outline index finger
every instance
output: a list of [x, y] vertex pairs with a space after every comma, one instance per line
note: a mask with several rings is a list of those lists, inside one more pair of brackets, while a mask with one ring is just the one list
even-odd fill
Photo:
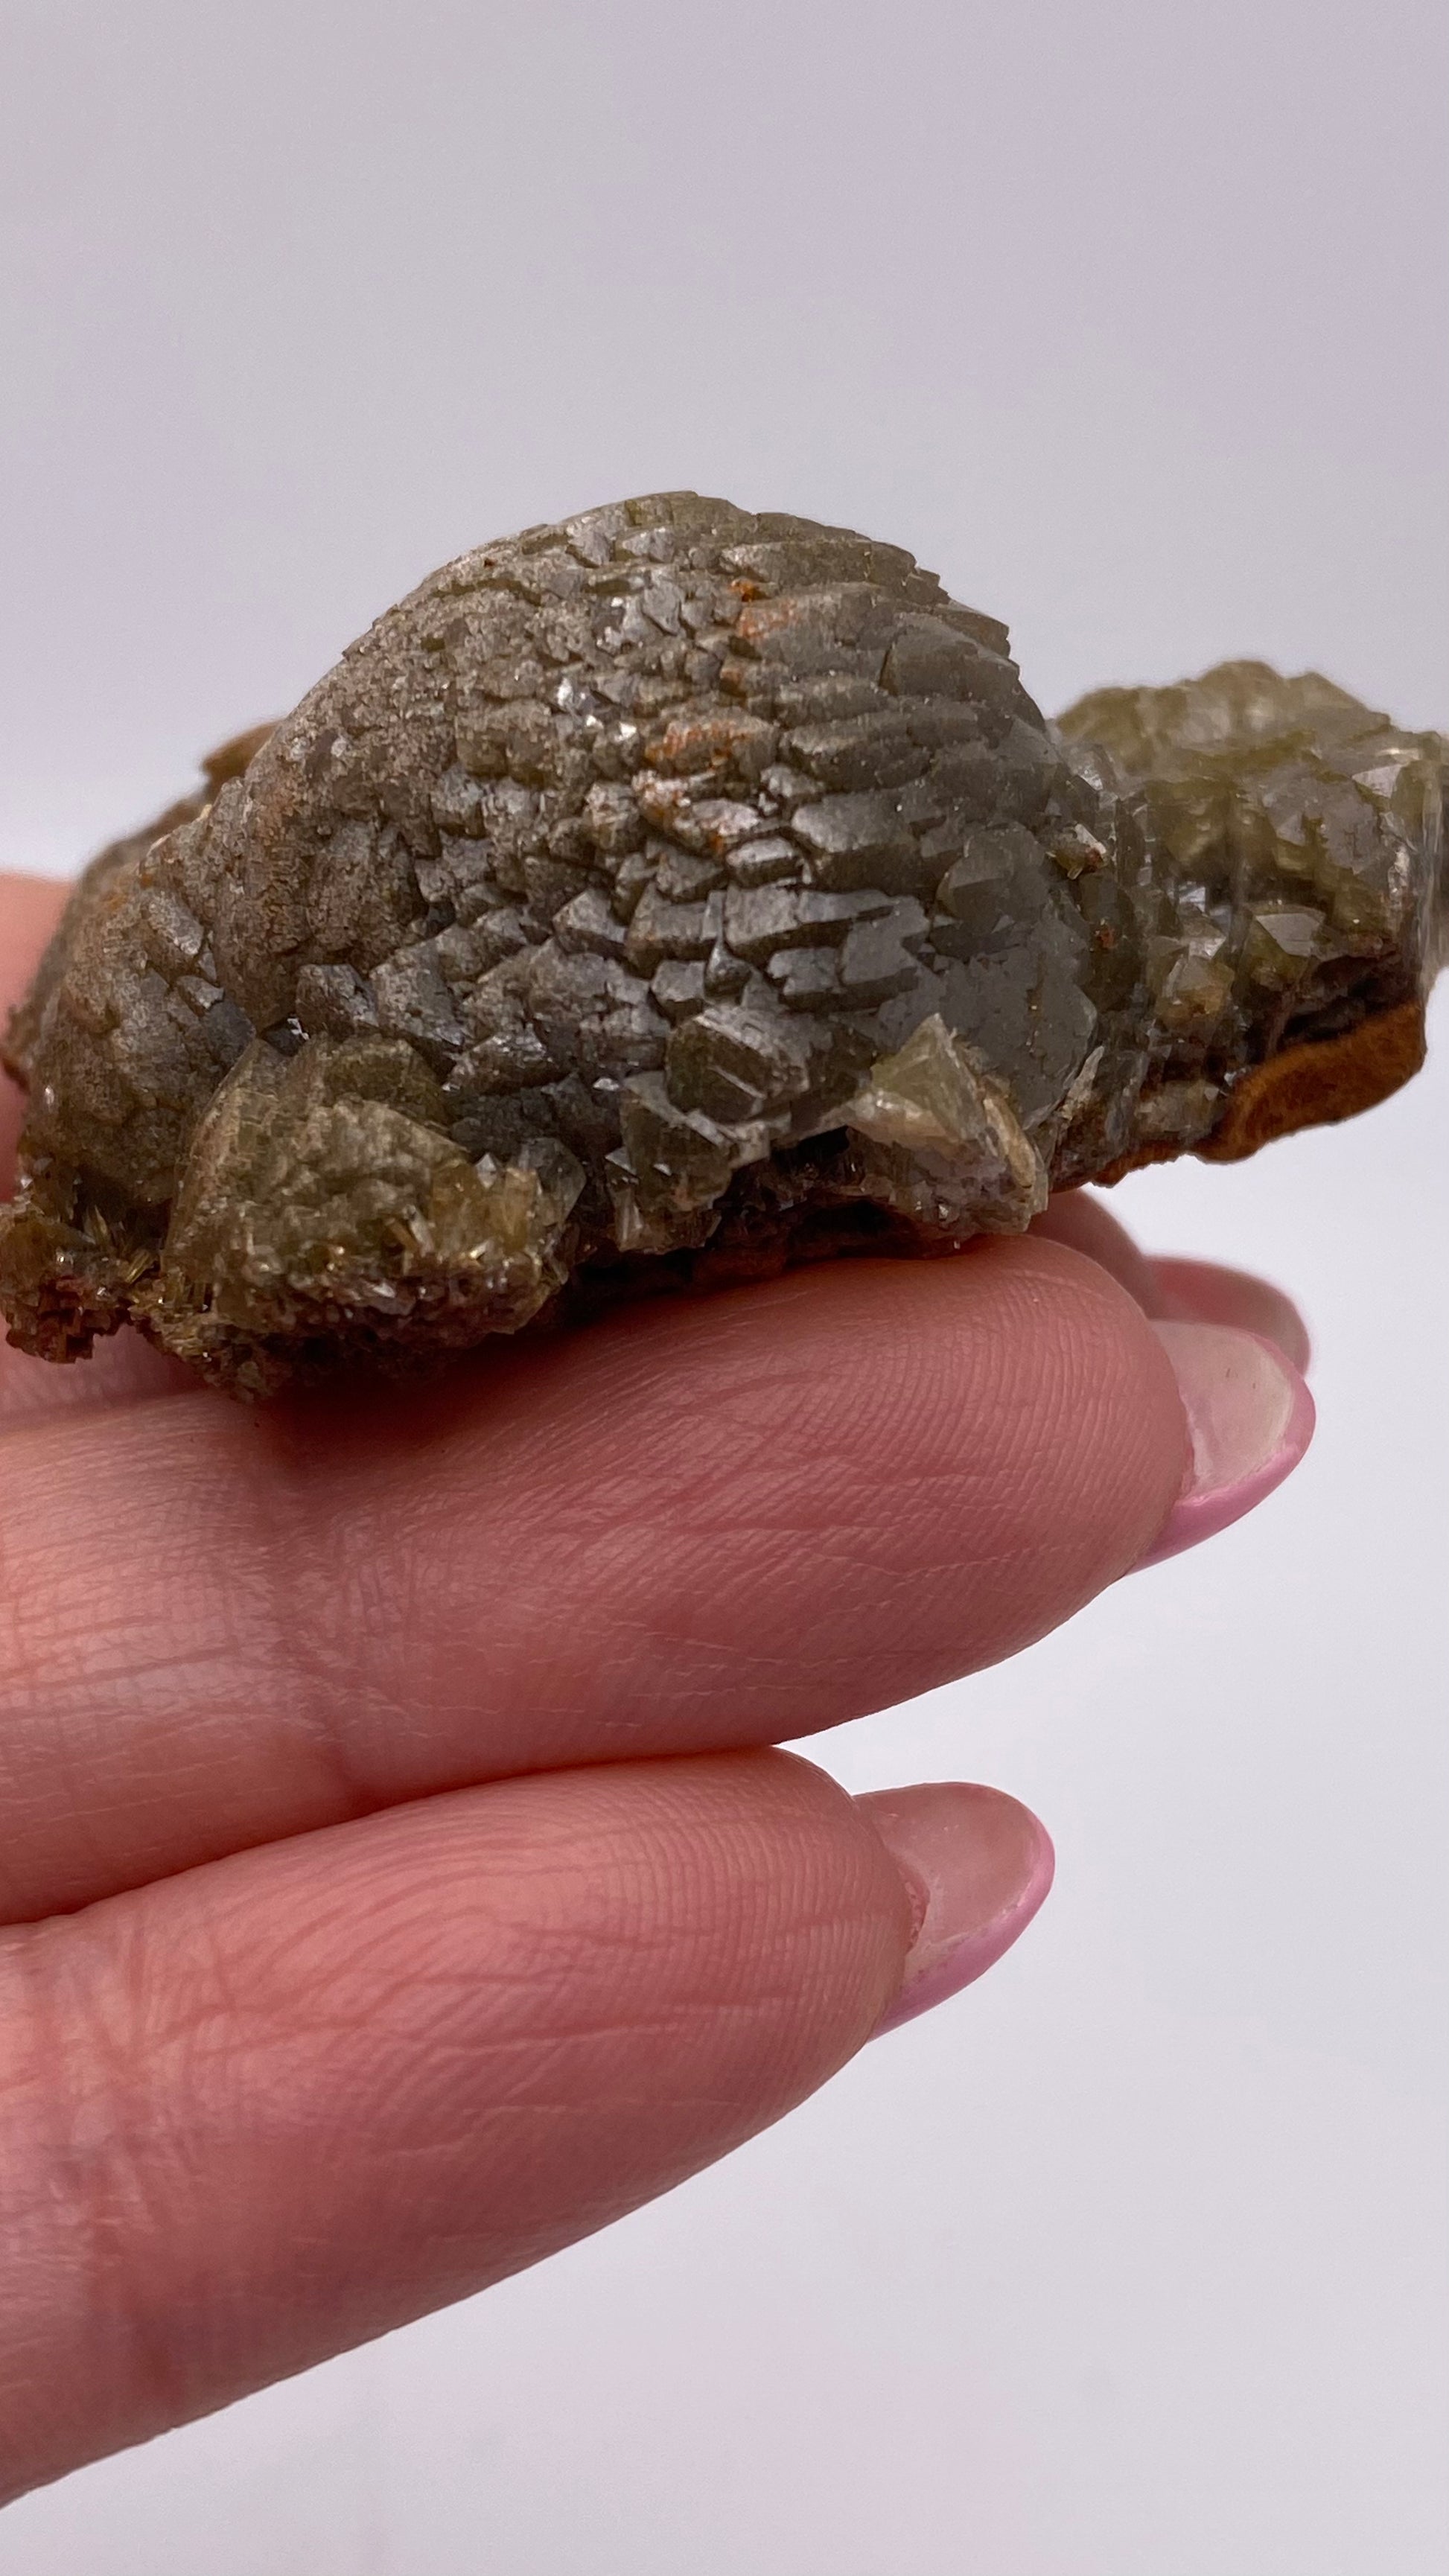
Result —
[[1022, 1648], [1131, 1566], [1155, 1540], [1184, 1479], [1185, 1420], [1165, 1347], [1135, 1303], [1096, 1266], [1057, 1244], [993, 1240], [948, 1262], [840, 1264], [708, 1300], [622, 1311], [586, 1331], [486, 1350], [428, 1389], [368, 1390], [252, 1414], [208, 1396], [19, 1424], [0, 1439], [0, 1672], [1, 1911], [13, 1919], [67, 1907], [223, 1853], [438, 1790], [548, 1766], [786, 1741], [908, 1697]]

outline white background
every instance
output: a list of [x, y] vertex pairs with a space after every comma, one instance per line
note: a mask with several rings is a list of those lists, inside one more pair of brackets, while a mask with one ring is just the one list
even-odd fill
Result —
[[[1028, 684], [1049, 708], [1106, 679], [1168, 679], [1231, 651], [1321, 667], [1406, 722], [1445, 722], [1445, 24], [1432, 0], [892, 0], [891, 7], [465, 0], [2, 0], [0, 150], [4, 195], [0, 857], [60, 871], [185, 785], [201, 748], [293, 699], [387, 600], [467, 542], [624, 493], [684, 482], [908, 543], [963, 597], [1010, 618]], [[1144, 1173], [1115, 1195], [1146, 1241], [1259, 1265], [1301, 1295], [1317, 1337], [1321, 1435], [1303, 1470], [1250, 1524], [1115, 1591], [1016, 1663], [814, 1746], [851, 1786], [964, 1773], [1017, 1790], [1054, 1830], [1061, 1877], [1041, 1922], [980, 1988], [873, 2049], [791, 2122], [653, 2209], [506, 2288], [12, 2508], [0, 2521], [0, 2576], [1011, 2576], [1441, 2576], [1444, 2559], [1444, 1873], [1449, 1012], [1428, 1075], [1354, 1128], [1296, 1139], [1246, 1167]]]

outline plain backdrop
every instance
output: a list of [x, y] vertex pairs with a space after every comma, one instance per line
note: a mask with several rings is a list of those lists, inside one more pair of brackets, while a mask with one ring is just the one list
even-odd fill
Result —
[[[186, 785], [203, 748], [292, 701], [390, 598], [467, 543], [627, 493], [684, 483], [907, 543], [965, 599], [1009, 618], [1028, 684], [1048, 709], [1105, 680], [1166, 680], [1237, 651], [1322, 669], [1406, 722], [1449, 720], [1444, 242], [1449, 34], [1438, 0], [889, 0], [890, 6], [578, 0], [2, 0], [0, 106], [5, 306], [0, 355], [0, 858], [60, 872]], [[1115, 1197], [1148, 1242], [1257, 1264], [1301, 1294], [1317, 1337], [1321, 1437], [1300, 1475], [1246, 1526], [1116, 1590], [1030, 1655], [812, 1748], [853, 1787], [939, 1775], [989, 1778], [1036, 1804], [1059, 1841], [1058, 1892], [1023, 1944], [980, 1988], [871, 2050], [791, 2122], [649, 2211], [503, 2289], [18, 2505], [0, 2520], [2, 2576], [1087, 2576], [1440, 2576], [1444, 2562], [1444, 1940], [1449, 1014], [1427, 1077], [1354, 1128], [1299, 1138], [1246, 1167], [1144, 1173]]]

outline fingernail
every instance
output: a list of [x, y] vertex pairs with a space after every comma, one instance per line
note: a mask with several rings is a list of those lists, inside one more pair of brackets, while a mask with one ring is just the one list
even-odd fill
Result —
[[1042, 1824], [1020, 1802], [992, 1788], [974, 1784], [940, 1783], [867, 1794], [855, 1800], [891, 1853], [911, 1897], [916, 1924], [900, 1993], [876, 2026], [875, 2037], [919, 2016], [981, 1976], [1011, 1947], [1042, 1904], [1051, 1886], [1055, 1859], [1051, 1842]]
[[1225, 1529], [1265, 1499], [1299, 1463], [1311, 1440], [1315, 1418], [1313, 1400], [1299, 1372], [1275, 1344], [1257, 1333], [1213, 1323], [1157, 1322], [1153, 1324], [1173, 1367], [1190, 1434], [1191, 1457], [1181, 1494], [1155, 1544], [1138, 1562], [1138, 1569], [1161, 1562]]
[[1152, 1293], [1141, 1301], [1147, 1314], [1163, 1320], [1224, 1324], [1261, 1335], [1277, 1346], [1300, 1373], [1306, 1376], [1313, 1356], [1306, 1323], [1291, 1299], [1269, 1280], [1214, 1263], [1175, 1256], [1158, 1256], [1149, 1263]]

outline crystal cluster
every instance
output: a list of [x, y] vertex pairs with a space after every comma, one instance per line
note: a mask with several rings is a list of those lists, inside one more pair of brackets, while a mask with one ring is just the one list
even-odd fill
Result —
[[22, 1348], [63, 1360], [128, 1320], [220, 1382], [252, 1394], [349, 1359], [416, 1361], [621, 1293], [758, 1274], [837, 1250], [938, 1250], [1027, 1225], [1050, 1191], [1187, 1149], [1221, 1157], [1382, 1098], [1421, 1060], [1424, 998], [1443, 939], [1441, 741], [1404, 732], [1324, 680], [1232, 663], [1178, 688], [1100, 691], [1050, 727], [1023, 689], [1003, 625], [955, 602], [905, 552], [847, 532], [677, 493], [606, 508], [465, 554], [384, 615], [286, 720], [215, 755], [204, 791], [92, 863], [10, 1032], [6, 1059], [30, 1092], [17, 1199], [0, 1214], [0, 1298]]

